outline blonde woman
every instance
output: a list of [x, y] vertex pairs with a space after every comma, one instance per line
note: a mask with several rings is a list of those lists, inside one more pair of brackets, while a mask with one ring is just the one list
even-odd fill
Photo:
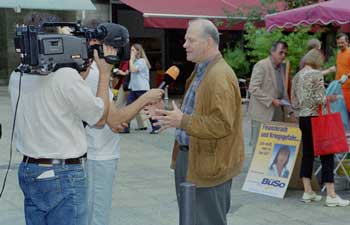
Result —
[[[313, 171], [314, 153], [313, 146], [311, 118], [318, 116], [318, 106], [321, 104], [325, 104], [326, 100], [324, 84], [322, 72], [320, 70], [324, 62], [324, 55], [317, 49], [312, 49], [304, 56], [305, 62], [303, 69], [298, 72], [293, 79], [292, 88], [292, 104], [294, 108], [298, 109], [299, 119], [299, 126], [302, 132], [303, 153], [300, 174], [304, 187], [304, 193], [302, 197], [302, 202], [321, 201], [322, 196], [316, 194], [312, 189], [310, 181]], [[349, 201], [341, 198], [336, 194], [334, 184], [334, 176], [333, 172], [334, 168], [334, 154], [320, 156], [322, 167], [321, 178], [327, 189], [326, 206], [345, 206], [349, 205]], [[327, 97], [330, 102], [337, 100], [337, 95], [332, 95]]]
[[[133, 44], [131, 47], [131, 51], [129, 64], [130, 78], [129, 86], [130, 92], [127, 101], [127, 106], [133, 102], [142, 95], [150, 89], [150, 76], [149, 71], [151, 67], [142, 45], [138, 44]], [[159, 127], [153, 126], [154, 120], [150, 119], [152, 129], [151, 133], [153, 134], [158, 133]], [[126, 128], [124, 133], [129, 133], [130, 131], [129, 127]]]

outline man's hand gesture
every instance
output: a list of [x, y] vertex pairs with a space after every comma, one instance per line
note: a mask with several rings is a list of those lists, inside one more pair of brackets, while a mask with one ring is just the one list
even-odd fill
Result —
[[159, 121], [153, 124], [156, 126], [161, 126], [160, 131], [159, 129], [160, 132], [168, 128], [172, 128], [170, 127], [176, 128], [180, 128], [181, 122], [183, 117], [183, 113], [181, 111], [177, 106], [173, 100], [172, 102], [173, 110], [171, 111], [167, 110], [163, 110], [159, 109], [155, 110], [155, 113], [158, 115], [152, 116], [153, 121], [154, 120], [158, 120]]

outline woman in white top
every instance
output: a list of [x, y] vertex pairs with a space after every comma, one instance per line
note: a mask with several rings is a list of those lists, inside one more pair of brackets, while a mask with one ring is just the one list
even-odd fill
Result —
[[[140, 44], [133, 44], [131, 47], [131, 52], [129, 64], [130, 77], [129, 88], [131, 90], [128, 96], [127, 105], [131, 104], [133, 102], [142, 95], [150, 89], [150, 77], [149, 70], [151, 66], [143, 48]], [[153, 134], [158, 132], [159, 127], [153, 125], [156, 121], [150, 119], [152, 129], [151, 133]], [[130, 131], [129, 127], [125, 129], [124, 133], [129, 133]]]

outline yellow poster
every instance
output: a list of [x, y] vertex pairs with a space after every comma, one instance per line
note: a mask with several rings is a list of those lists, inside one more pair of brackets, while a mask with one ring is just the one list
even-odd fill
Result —
[[244, 184], [242, 189], [246, 191], [262, 194], [274, 197], [283, 198], [287, 189], [292, 173], [298, 153], [299, 147], [301, 140], [301, 132], [299, 128], [292, 124], [288, 123], [272, 123], [266, 123], [261, 126], [257, 144], [253, 158]]

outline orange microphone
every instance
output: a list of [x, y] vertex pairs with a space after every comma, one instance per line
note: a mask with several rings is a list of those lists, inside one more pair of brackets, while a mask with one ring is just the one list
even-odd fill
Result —
[[180, 71], [179, 72], [179, 68], [176, 66], [171, 66], [165, 73], [165, 75], [162, 82], [161, 83], [158, 88], [163, 89], [168, 85], [170, 84], [177, 79], [178, 76]]

